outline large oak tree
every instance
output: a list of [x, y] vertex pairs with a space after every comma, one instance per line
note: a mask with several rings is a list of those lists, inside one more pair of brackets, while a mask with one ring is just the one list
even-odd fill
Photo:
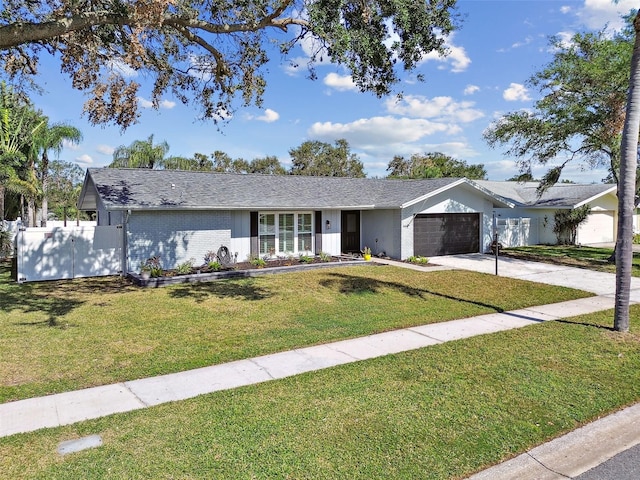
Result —
[[0, 6], [0, 65], [10, 76], [31, 78], [38, 70], [41, 56], [47, 54], [60, 60], [62, 71], [70, 76], [74, 87], [90, 94], [84, 109], [92, 123], [115, 123], [125, 128], [136, 121], [138, 114], [137, 98], [140, 85], [124, 73], [130, 69], [153, 80], [152, 100], [156, 108], [167, 91], [184, 103], [200, 105], [203, 118], [216, 119], [227, 118], [237, 96], [246, 104], [261, 104], [266, 84], [263, 68], [270, 56], [288, 53], [303, 41], [310, 50], [311, 77], [314, 63], [329, 60], [346, 67], [359, 89], [381, 95], [387, 95], [399, 79], [398, 65], [412, 71], [427, 52], [446, 54], [444, 38], [456, 28], [455, 0], [244, 0], [230, 2], [226, 0], [4, 0]]
[[389, 178], [460, 178], [465, 177], [469, 179], [475, 179], [482, 180], [486, 178], [487, 173], [483, 164], [469, 164], [465, 161], [456, 159], [440, 152], [432, 152], [424, 154], [414, 154], [408, 160], [401, 156], [395, 156], [392, 161], [388, 163]]
[[563, 168], [570, 162], [582, 163], [585, 168], [604, 166], [609, 170], [610, 176], [617, 184], [620, 161], [620, 145], [625, 115], [625, 108], [633, 41], [633, 31], [628, 29], [611, 37], [606, 31], [594, 33], [577, 33], [567, 42], [557, 37], [551, 39], [551, 47], [555, 53], [552, 61], [528, 80], [528, 86], [539, 90], [541, 98], [535, 102], [533, 110], [508, 113], [485, 131], [485, 138], [490, 146], [507, 145], [506, 154], [515, 157], [521, 172], [530, 173], [533, 165], [559, 161], [546, 173], [541, 182], [541, 190], [557, 182], [560, 178]]

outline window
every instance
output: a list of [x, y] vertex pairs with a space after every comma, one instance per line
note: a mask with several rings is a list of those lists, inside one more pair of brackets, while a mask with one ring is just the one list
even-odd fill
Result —
[[260, 254], [266, 254], [273, 255], [275, 252], [275, 243], [276, 245], [275, 236], [276, 231], [275, 224], [275, 214], [259, 214], [259, 232]]
[[309, 212], [308, 214], [298, 214], [297, 234], [298, 242], [298, 246], [297, 250], [300, 252], [308, 252], [312, 250], [312, 216]]
[[279, 253], [292, 252], [294, 251], [294, 238], [295, 234], [294, 227], [294, 214], [279, 214], [279, 238], [278, 251]]
[[290, 254], [305, 253], [313, 252], [313, 221], [311, 213], [260, 213], [258, 222], [259, 250], [260, 255]]

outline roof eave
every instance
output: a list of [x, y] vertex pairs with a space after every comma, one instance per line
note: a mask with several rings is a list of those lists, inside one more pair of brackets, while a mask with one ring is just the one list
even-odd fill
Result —
[[617, 192], [617, 186], [615, 186], [615, 185], [610, 188], [578, 203], [573, 206], [573, 208], [578, 208], [591, 202], [596, 199], [608, 194]]

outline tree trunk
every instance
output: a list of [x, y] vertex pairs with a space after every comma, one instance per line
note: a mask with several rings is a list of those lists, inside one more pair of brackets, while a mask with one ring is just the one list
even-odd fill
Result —
[[42, 215], [41, 226], [46, 228], [48, 217], [48, 177], [49, 161], [46, 149], [45, 149], [42, 155], [41, 176], [42, 198]]
[[634, 19], [635, 38], [630, 76], [625, 120], [621, 146], [621, 156], [618, 191], [619, 207], [619, 216], [616, 249], [616, 287], [614, 329], [621, 332], [629, 332], [629, 306], [633, 252], [633, 222], [638, 145], [640, 126], [640, 11]]
[[4, 219], [5, 215], [5, 189], [4, 185], [0, 184], [0, 221], [1, 223]]

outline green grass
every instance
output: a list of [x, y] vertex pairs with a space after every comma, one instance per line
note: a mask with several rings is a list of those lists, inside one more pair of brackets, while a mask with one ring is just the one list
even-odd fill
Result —
[[[632, 306], [631, 334], [611, 332], [612, 311], [604, 312], [444, 344], [257, 385], [68, 426], [0, 439], [0, 478], [80, 479], [171, 479], [175, 478], [257, 479], [278, 478], [315, 479], [447, 479], [463, 477], [640, 399], [640, 306]], [[59, 442], [91, 434], [102, 435], [104, 446], [61, 457], [55, 452]]]
[[8, 280], [8, 269], [5, 264], [0, 271], [0, 397], [2, 402], [174, 372], [316, 344], [405, 327], [556, 302], [588, 295], [584, 292], [463, 271], [420, 272], [384, 266], [343, 267], [246, 279], [150, 289], [135, 288], [119, 278], [99, 278], [68, 281], [16, 284]]
[[[507, 248], [501, 251], [501, 255], [535, 261], [551, 263], [611, 273], [615, 273], [616, 269], [615, 264], [609, 263], [608, 260], [613, 252], [613, 248], [603, 248], [579, 246], [547, 246], [538, 245], [530, 246]], [[634, 252], [633, 257], [632, 275], [640, 277], [640, 252]]]

